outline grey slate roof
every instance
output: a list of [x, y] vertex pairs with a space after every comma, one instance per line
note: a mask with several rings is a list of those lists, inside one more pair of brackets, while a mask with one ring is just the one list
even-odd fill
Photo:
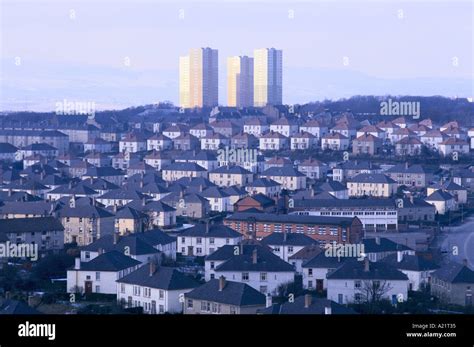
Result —
[[295, 177], [304, 177], [305, 175], [292, 167], [289, 166], [277, 167], [274, 166], [269, 168], [259, 175], [262, 176], [276, 176]]
[[432, 277], [435, 277], [445, 282], [454, 283], [474, 283], [474, 271], [470, 269], [466, 266], [462, 264], [455, 262], [450, 262], [442, 266], [432, 274]]
[[241, 236], [241, 234], [226, 226], [221, 224], [209, 224], [207, 231], [205, 224], [198, 224], [184, 231], [178, 236], [197, 237], [203, 237], [226, 238], [236, 238]]
[[225, 262], [217, 267], [216, 266], [215, 272], [242, 271], [255, 272], [295, 272], [294, 267], [274, 254], [267, 251], [259, 252], [257, 248], [257, 262], [253, 264], [253, 250], [251, 254], [242, 254], [233, 256]]
[[320, 315], [325, 314], [325, 308], [330, 306], [331, 310], [331, 314], [357, 314], [353, 309], [346, 307], [335, 302], [327, 299], [319, 298], [314, 295], [311, 299], [311, 304], [307, 307], [305, 307], [305, 296], [300, 296], [295, 298], [293, 303], [287, 302], [280, 304], [273, 304], [272, 306], [258, 311], [259, 314], [295, 314], [299, 315], [304, 314], [318, 314]]
[[302, 268], [324, 268], [335, 269], [340, 267], [346, 262], [351, 259], [346, 257], [330, 257], [326, 256], [324, 248], [314, 256], [303, 263]]
[[392, 183], [392, 184], [397, 182], [384, 174], [376, 174], [362, 173], [350, 179], [348, 179], [348, 182], [363, 183], [382, 183], [387, 184]]
[[36, 217], [32, 218], [27, 218], [5, 219], [0, 219], [0, 233], [16, 233], [48, 231], [62, 231], [65, 229], [59, 221], [59, 220], [53, 217]]
[[81, 262], [81, 266], [80, 270], [85, 271], [94, 271], [115, 272], [139, 265], [141, 262], [134, 259], [125, 255], [121, 252], [115, 250], [101, 254], [95, 258], [87, 262]]
[[426, 201], [447, 201], [455, 198], [450, 194], [444, 191], [440, 190], [436, 190], [436, 191], [429, 195], [425, 200]]
[[125, 236], [119, 237], [116, 244], [114, 244], [114, 235], [105, 235], [100, 238], [92, 243], [88, 245], [81, 248], [81, 251], [86, 251], [97, 252], [101, 249], [106, 252], [115, 251], [119, 252], [124, 253], [125, 249], [129, 251], [131, 255], [143, 255], [159, 253], [159, 251], [153, 247], [153, 245], [146, 241], [133, 234]]
[[186, 275], [175, 268], [159, 266], [156, 267], [156, 271], [150, 276], [150, 266], [147, 264], [118, 280], [116, 281], [119, 283], [125, 283], [154, 288], [165, 290], [176, 290], [194, 288], [198, 287], [199, 283], [191, 277]]
[[364, 252], [367, 253], [390, 252], [403, 251], [412, 249], [402, 244], [395, 243], [395, 242], [387, 238], [379, 237], [379, 245], [376, 238], [367, 238], [362, 241], [364, 245]]
[[382, 262], [369, 262], [369, 271], [365, 271], [364, 267], [365, 265], [365, 261], [349, 260], [333, 272], [327, 275], [327, 280], [334, 279], [379, 280], [408, 280], [407, 276], [392, 266]]
[[27, 304], [23, 302], [16, 300], [7, 299], [2, 302], [0, 306], [0, 315], [34, 315], [41, 314], [39, 311], [31, 307]]
[[185, 294], [186, 298], [209, 301], [224, 304], [236, 306], [246, 306], [265, 305], [266, 301], [265, 295], [248, 285], [244, 283], [229, 281], [225, 280], [225, 285], [222, 291], [219, 291], [219, 279], [213, 279], [208, 282]]
[[271, 233], [271, 234], [262, 239], [261, 243], [265, 245], [279, 245], [284, 246], [282, 245], [293, 246], [305, 246], [318, 243], [313, 239], [305, 234], [295, 233]]
[[207, 261], [218, 261], [227, 260], [231, 258], [235, 255], [236, 251], [236, 247], [238, 247], [238, 252], [244, 254], [251, 255], [254, 249], [257, 249], [258, 253], [267, 252], [274, 254], [271, 249], [266, 246], [259, 244], [243, 244], [241, 245], [225, 245], [219, 248], [214, 252], [209, 255], [204, 259]]
[[408, 255], [404, 254], [401, 262], [397, 262], [397, 254], [392, 254], [385, 257], [380, 261], [387, 263], [395, 267], [400, 270], [415, 271], [419, 272], [424, 271], [435, 270], [440, 267], [431, 261], [427, 260], [420, 256], [416, 255]]
[[292, 223], [301, 224], [314, 224], [337, 225], [350, 225], [353, 221], [355, 217], [338, 217], [316, 216], [307, 216], [292, 214], [283, 214], [261, 213], [235, 212], [230, 216], [225, 218], [228, 220], [238, 220], [236, 221], [244, 220], [246, 221], [250, 219], [260, 222]]

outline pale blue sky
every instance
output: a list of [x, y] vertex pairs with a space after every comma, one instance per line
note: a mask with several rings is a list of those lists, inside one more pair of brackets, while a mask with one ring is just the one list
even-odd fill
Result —
[[[208, 46], [219, 50], [220, 77], [219, 100], [224, 105], [226, 101], [225, 58], [231, 55], [253, 55], [253, 48], [272, 47], [284, 50], [284, 103], [299, 103], [330, 98], [348, 97], [355, 94], [438, 95], [466, 97], [473, 96], [473, 1], [306, 1], [302, 2], [278, 1], [183, 1], [179, 2], [146, 0], [131, 1], [91, 0], [82, 1], [54, 0], [45, 1], [1, 0], [1, 97], [0, 110], [52, 110], [57, 100], [95, 101], [99, 109], [151, 103], [164, 100], [178, 101], [178, 57], [187, 53], [188, 48]], [[15, 57], [21, 58], [21, 64], [15, 65]], [[131, 66], [123, 64], [128, 56]], [[70, 19], [72, 9], [76, 19]]]

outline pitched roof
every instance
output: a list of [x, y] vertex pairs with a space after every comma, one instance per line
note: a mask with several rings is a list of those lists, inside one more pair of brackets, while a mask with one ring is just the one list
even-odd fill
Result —
[[118, 280], [116, 281], [119, 283], [124, 283], [165, 290], [176, 290], [194, 288], [198, 287], [199, 283], [191, 277], [186, 275], [177, 269], [171, 267], [157, 266], [154, 272], [150, 276], [150, 264], [143, 266]]
[[225, 280], [225, 284], [222, 290], [219, 290], [219, 279], [213, 279], [185, 294], [185, 297], [198, 300], [202, 300], [237, 306], [246, 306], [265, 305], [266, 301], [266, 296], [245, 283], [229, 281]]
[[[349, 279], [372, 280], [408, 280], [408, 277], [403, 273], [394, 267], [382, 262], [369, 262], [368, 259], [361, 261], [351, 259], [333, 272], [327, 275], [327, 280], [336, 279]], [[365, 271], [365, 264], [369, 263], [369, 271]]]
[[305, 175], [292, 167], [289, 166], [277, 167], [274, 166], [269, 168], [259, 175], [264, 176], [277, 176], [296, 177], [305, 177]]
[[29, 232], [52, 231], [61, 231], [65, 230], [59, 220], [53, 217], [35, 217], [33, 218], [26, 218], [4, 219], [0, 219], [0, 233], [20, 233]]
[[364, 252], [367, 253], [392, 252], [408, 250], [412, 249], [402, 244], [397, 243], [387, 238], [377, 237], [379, 238], [367, 238], [362, 241], [364, 245]]
[[[132, 267], [140, 264], [141, 262], [134, 259], [125, 255], [121, 252], [114, 250], [109, 252], [103, 253], [91, 260], [87, 262], [81, 262], [80, 271], [94, 271], [115, 272]], [[72, 270], [73, 268], [69, 269]]]
[[303, 295], [295, 298], [293, 302], [286, 302], [279, 304], [273, 304], [272, 306], [258, 311], [259, 314], [295, 314], [299, 315], [306, 314], [312, 314], [310, 315], [318, 314], [320, 315], [325, 314], [326, 308], [331, 308], [331, 314], [357, 314], [354, 310], [345, 306], [336, 303], [336, 302], [326, 299], [312, 296], [310, 305], [306, 308], [305, 296]]
[[[249, 254], [246, 253], [233, 256], [223, 263], [215, 268], [215, 272], [247, 271], [251, 272], [255, 271], [262, 272], [295, 272], [294, 267], [281, 259], [281, 258], [270, 252], [265, 251], [261, 252], [256, 248]], [[254, 252], [256, 252], [256, 262], [253, 262]]]
[[300, 246], [305, 246], [318, 243], [313, 239], [305, 234], [295, 233], [271, 233], [271, 234], [262, 239], [261, 242], [264, 245], [279, 245]]
[[352, 178], [348, 179], [348, 182], [363, 183], [376, 183], [393, 184], [397, 182], [384, 174], [368, 173], [361, 173]]
[[434, 270], [440, 267], [431, 261], [427, 260], [420, 256], [416, 255], [408, 255], [404, 254], [401, 262], [397, 262], [397, 254], [392, 254], [383, 258], [381, 261], [389, 264], [395, 267], [400, 270], [415, 271], [419, 272], [424, 271]]
[[243, 220], [247, 221], [250, 220], [254, 220], [260, 222], [292, 223], [299, 224], [333, 225], [350, 225], [353, 221], [355, 217], [336, 217], [318, 216], [290, 214], [257, 213], [241, 212], [236, 212], [229, 216], [225, 218], [228, 220], [235, 220], [239, 221]]
[[445, 282], [454, 283], [474, 283], [474, 272], [465, 265], [452, 261], [442, 266], [431, 275]]
[[179, 236], [196, 237], [203, 237], [226, 238], [236, 238], [241, 236], [241, 234], [226, 226], [221, 224], [209, 224], [206, 228], [206, 224], [201, 223], [194, 226], [183, 231]]
[[449, 193], [442, 190], [436, 190], [436, 191], [429, 195], [425, 200], [426, 201], [447, 201], [455, 198], [450, 194]]
[[23, 302], [16, 300], [7, 299], [2, 302], [0, 306], [0, 315], [31, 315], [42, 314], [39, 311], [31, 307], [27, 304]]

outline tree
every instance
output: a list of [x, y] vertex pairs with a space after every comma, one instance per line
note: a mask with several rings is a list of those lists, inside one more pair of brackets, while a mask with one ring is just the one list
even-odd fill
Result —
[[384, 297], [393, 287], [386, 281], [370, 280], [364, 280], [358, 290], [358, 294], [360, 295], [360, 301], [364, 302], [368, 304], [375, 304], [381, 301]]

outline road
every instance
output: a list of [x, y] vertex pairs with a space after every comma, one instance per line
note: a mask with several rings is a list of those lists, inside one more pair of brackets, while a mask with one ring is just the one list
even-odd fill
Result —
[[[467, 259], [471, 269], [474, 269], [474, 217], [469, 217], [462, 225], [444, 228], [444, 235], [441, 239], [441, 248], [443, 251], [447, 251], [451, 259], [460, 262], [464, 259]], [[457, 249], [458, 255], [454, 254]]]

